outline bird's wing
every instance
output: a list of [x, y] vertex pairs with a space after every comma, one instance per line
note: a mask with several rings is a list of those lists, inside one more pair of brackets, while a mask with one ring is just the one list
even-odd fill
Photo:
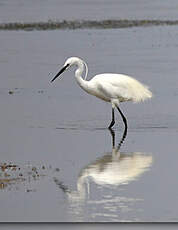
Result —
[[98, 88], [104, 93], [108, 95], [111, 98], [117, 98], [121, 101], [126, 101], [131, 100], [135, 102], [144, 101], [144, 100], [152, 97], [152, 93], [149, 91], [148, 87], [141, 83], [135, 79], [129, 76], [121, 74], [99, 74], [101, 75], [97, 75], [94, 77], [94, 81], [98, 84]]
[[[130, 100], [132, 96], [132, 93], [129, 91], [127, 81], [127, 77], [121, 77], [126, 75], [110, 74], [105, 74], [103, 75], [97, 75], [95, 79], [97, 83], [98, 87], [99, 90], [105, 95], [110, 98], [116, 98], [122, 101]], [[124, 80], [125, 78], [125, 82]]]

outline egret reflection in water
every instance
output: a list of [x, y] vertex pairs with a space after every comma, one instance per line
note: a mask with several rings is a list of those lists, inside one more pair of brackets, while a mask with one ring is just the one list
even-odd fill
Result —
[[[116, 213], [111, 215], [112, 216], [114, 215], [115, 220], [118, 221], [118, 211], [124, 207], [124, 210], [129, 207], [129, 205], [140, 200], [140, 196], [138, 199], [134, 198], [126, 197], [121, 196], [120, 191], [121, 185], [123, 189], [128, 189], [125, 185], [139, 178], [145, 171], [149, 169], [152, 163], [152, 155], [141, 152], [137, 152], [125, 153], [120, 152], [120, 148], [126, 136], [126, 129], [124, 132], [122, 138], [117, 146], [115, 146], [115, 132], [111, 129], [112, 145], [112, 151], [97, 159], [94, 162], [90, 163], [81, 170], [78, 176], [76, 184], [77, 184], [77, 190], [73, 191], [71, 190], [56, 178], [54, 180], [57, 185], [67, 194], [67, 198], [69, 202], [70, 208], [73, 216], [78, 216], [77, 221], [83, 220], [83, 209], [88, 205], [95, 206], [96, 210], [97, 210], [96, 206], [101, 205], [103, 210], [107, 208], [105, 215], [111, 216], [110, 215], [110, 211], [114, 209]], [[95, 193], [90, 188], [93, 183], [96, 188]], [[93, 217], [99, 214], [94, 212], [92, 213]], [[108, 195], [106, 191], [109, 191]], [[100, 193], [97, 196], [96, 193]], [[101, 213], [99, 215], [103, 216]]]

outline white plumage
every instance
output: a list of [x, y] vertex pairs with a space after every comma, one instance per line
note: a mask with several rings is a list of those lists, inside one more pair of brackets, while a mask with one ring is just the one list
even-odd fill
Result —
[[101, 97], [105, 98], [105, 101], [111, 102], [112, 99], [118, 99], [120, 103], [121, 102], [128, 101], [139, 102], [152, 97], [152, 93], [149, 91], [148, 87], [140, 83], [140, 82], [133, 78], [126, 75], [120, 74], [107, 73], [105, 74], [101, 74], [97, 75], [90, 80], [89, 83], [91, 87], [93, 90], [93, 95], [95, 91], [97, 92], [95, 96], [96, 96], [102, 99]]
[[[121, 115], [125, 125], [125, 129], [127, 130], [127, 121], [125, 117], [121, 111], [119, 107], [120, 102], [130, 101], [137, 102], [143, 101], [152, 97], [152, 94], [148, 87], [144, 85], [135, 79], [129, 76], [121, 74], [109, 73], [100, 74], [95, 76], [89, 81], [86, 80], [88, 71], [87, 64], [81, 59], [77, 57], [72, 57], [67, 59], [63, 67], [56, 75], [51, 82], [55, 80], [58, 76], [70, 67], [74, 65], [78, 68], [75, 72], [75, 75], [77, 82], [82, 89], [86, 91], [86, 92], [112, 104], [112, 120], [109, 126], [110, 130], [113, 125], [114, 125], [115, 121], [114, 114], [114, 108], [116, 107]], [[82, 78], [82, 74], [84, 70], [84, 66], [86, 67], [86, 71], [85, 78]]]

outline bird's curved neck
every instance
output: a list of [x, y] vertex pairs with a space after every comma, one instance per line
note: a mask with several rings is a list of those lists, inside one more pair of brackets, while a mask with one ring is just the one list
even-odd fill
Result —
[[88, 86], [88, 81], [87, 81], [82, 78], [82, 74], [84, 70], [84, 63], [81, 61], [77, 63], [77, 67], [78, 67], [76, 71], [75, 70], [75, 75], [77, 82], [81, 88], [84, 88], [82, 89], [87, 90]]

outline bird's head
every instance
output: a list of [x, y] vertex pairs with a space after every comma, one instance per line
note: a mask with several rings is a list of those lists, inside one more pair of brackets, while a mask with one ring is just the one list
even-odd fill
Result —
[[64, 64], [60, 71], [59, 71], [51, 81], [52, 82], [60, 75], [66, 70], [72, 66], [76, 65], [77, 67], [81, 62], [82, 64], [82, 60], [80, 58], [76, 57], [71, 57], [67, 59]]

